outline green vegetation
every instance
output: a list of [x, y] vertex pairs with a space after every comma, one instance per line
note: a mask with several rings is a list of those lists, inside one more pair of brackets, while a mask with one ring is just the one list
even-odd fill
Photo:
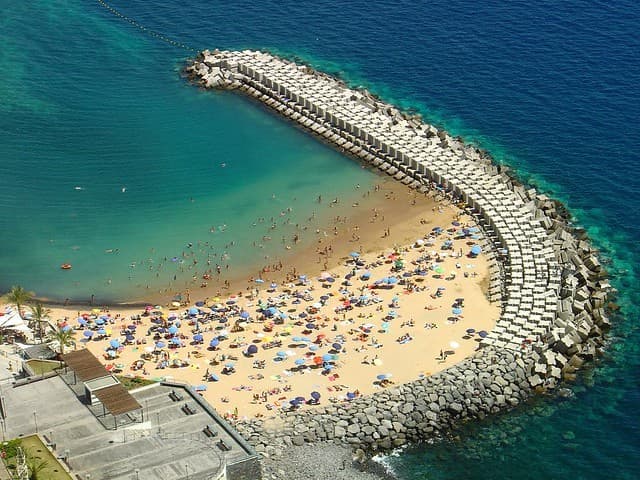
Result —
[[33, 328], [35, 327], [37, 331], [39, 336], [40, 342], [42, 342], [43, 334], [43, 325], [47, 322], [46, 318], [50, 317], [51, 310], [43, 306], [42, 302], [36, 302], [31, 306], [29, 307], [32, 313], [32, 319], [30, 322], [30, 327]]
[[65, 353], [65, 348], [70, 346], [74, 346], [75, 342], [73, 332], [70, 330], [65, 330], [61, 328], [56, 328], [51, 336], [53, 340], [57, 341], [59, 344], [58, 352], [61, 356]]
[[29, 367], [33, 372], [37, 376], [44, 375], [55, 370], [60, 367], [60, 362], [55, 361], [51, 361], [39, 360], [31, 359], [26, 362]]
[[3, 443], [0, 449], [2, 453], [2, 457], [10, 472], [15, 473], [17, 452], [17, 447], [22, 447], [26, 458], [26, 463], [29, 469], [29, 480], [72, 480], [72, 478], [64, 469], [55, 457], [42, 442], [36, 434], [22, 439], [16, 439]]
[[130, 390], [144, 386], [156, 383], [155, 381], [140, 377], [135, 377], [117, 376], [118, 379], [127, 390]]
[[10, 304], [15, 306], [19, 314], [22, 316], [22, 307], [31, 301], [33, 297], [33, 292], [26, 291], [22, 286], [12, 286], [11, 290], [5, 295], [5, 300]]

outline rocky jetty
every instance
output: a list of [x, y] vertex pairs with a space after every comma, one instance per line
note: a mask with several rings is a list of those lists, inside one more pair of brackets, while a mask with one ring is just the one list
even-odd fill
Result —
[[[609, 324], [606, 312], [607, 297], [611, 289], [607, 276], [584, 232], [571, 228], [569, 214], [561, 204], [517, 182], [505, 168], [494, 164], [486, 153], [421, 120], [419, 116], [404, 113], [367, 92], [348, 88], [343, 82], [305, 66], [263, 52], [204, 51], [184, 69], [188, 78], [206, 88], [239, 90], [285, 116], [337, 148], [377, 168], [410, 187], [456, 202], [474, 216], [485, 232], [485, 248], [492, 263], [489, 298], [501, 304], [501, 317], [474, 356], [436, 375], [382, 390], [373, 395], [304, 412], [283, 412], [275, 419], [238, 422], [237, 429], [268, 459], [286, 458], [287, 448], [320, 442], [350, 447], [362, 457], [410, 443], [444, 436], [460, 423], [519, 405], [537, 392], [556, 387], [562, 380], [572, 380], [582, 364], [597, 355], [602, 345], [602, 334]], [[275, 468], [270, 476], [280, 479]]]

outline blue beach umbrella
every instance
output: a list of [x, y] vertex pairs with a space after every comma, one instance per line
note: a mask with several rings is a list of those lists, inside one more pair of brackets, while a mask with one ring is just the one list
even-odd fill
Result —
[[100, 335], [106, 335], [106, 330], [102, 328], [97, 331], [97, 333]]
[[252, 344], [247, 347], [247, 353], [250, 354], [255, 354], [258, 352], [258, 348], [257, 346]]
[[219, 345], [219, 341], [218, 338], [214, 338], [210, 341], [209, 346], [212, 348], [214, 348], [218, 346]]
[[301, 358], [300, 359], [296, 359], [294, 363], [299, 366], [306, 364], [305, 359]]
[[82, 326], [86, 326], [88, 322], [87, 321], [87, 320], [81, 317], [80, 316], [77, 320], [80, 325]]
[[190, 309], [189, 307], [188, 313], [189, 315], [194, 316], [198, 315], [199, 311], [198, 308], [192, 307]]
[[168, 333], [171, 333], [169, 334], [174, 335], [178, 333], [178, 328], [175, 326], [171, 326], [170, 328], [169, 326]]
[[100, 318], [98, 318], [95, 320], [95, 324], [98, 325], [104, 325], [105, 322], [104, 319]]
[[332, 346], [333, 349], [337, 351], [340, 351], [342, 349], [342, 345], [339, 343], [333, 343]]
[[249, 312], [245, 311], [243, 311], [240, 313], [240, 317], [244, 319], [248, 319], [250, 316]]
[[115, 348], [117, 349], [120, 345], [120, 343], [118, 339], [112, 339], [110, 342], [110, 347]]
[[272, 289], [276, 289], [277, 287], [277, 283], [273, 282], [270, 284], [270, 288]]
[[174, 345], [181, 345], [181, 340], [178, 338], [175, 337], [171, 339], [171, 343]]
[[94, 334], [94, 332], [90, 330], [85, 330], [83, 333], [84, 336], [88, 338], [91, 338]]
[[210, 380], [215, 382], [219, 381], [219, 377], [215, 374], [210, 374], [209, 379]]
[[321, 394], [320, 393], [316, 391], [312, 391], [309, 396], [315, 400], [319, 400], [321, 398]]
[[193, 336], [193, 340], [197, 342], [202, 342], [203, 340], [203, 335], [201, 334], [197, 334]]
[[264, 279], [258, 278], [256, 280], [255, 278], [255, 283], [262, 284], [266, 281], [262, 280]]
[[199, 301], [194, 304], [198, 307], [202, 307], [206, 304], [202, 301]]
[[166, 346], [165, 342], [159, 341], [155, 343], [155, 346], [156, 348], [161, 349], [165, 347]]
[[278, 351], [277, 354], [278, 357], [281, 358], [286, 358], [287, 356], [286, 352], [282, 351]]
[[360, 257], [360, 253], [358, 252], [352, 251], [354, 252], [352, 252], [348, 255], [353, 258], [358, 258]]
[[475, 329], [471, 328], [470, 328], [466, 330], [466, 333], [471, 334], [475, 333]]
[[309, 350], [313, 352], [313, 351], [317, 351], [319, 348], [319, 346], [314, 344], [310, 344], [312, 345], [309, 345]]
[[322, 360], [325, 362], [328, 362], [333, 360], [333, 356], [332, 355], [327, 353], [322, 356]]
[[479, 335], [482, 339], [483, 338], [487, 337], [488, 333], [485, 331], [483, 330], [478, 332], [478, 337]]
[[471, 248], [471, 254], [474, 255], [478, 255], [482, 252], [482, 248], [478, 245], [473, 245]]
[[128, 342], [132, 342], [136, 339], [135, 338], [132, 334], [127, 334], [126, 337], [125, 337]]
[[72, 327], [70, 325], [66, 325], [60, 329], [64, 332], [68, 332], [72, 330]]
[[461, 308], [457, 308], [457, 307], [452, 309], [452, 313], [455, 315], [461, 315], [463, 312]]

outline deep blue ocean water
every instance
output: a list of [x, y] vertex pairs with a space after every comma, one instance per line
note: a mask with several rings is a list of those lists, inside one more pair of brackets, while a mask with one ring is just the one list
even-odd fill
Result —
[[[146, 31], [118, 17], [93, 0], [0, 0], [0, 227], [2, 234], [0, 289], [19, 282], [40, 294], [58, 297], [98, 295], [113, 300], [142, 290], [154, 278], [146, 270], [165, 256], [178, 258], [188, 242], [209, 242], [208, 248], [221, 255], [231, 238], [246, 245], [264, 233], [252, 231], [251, 224], [258, 216], [271, 217], [292, 205], [295, 218], [308, 216], [319, 191], [349, 196], [354, 183], [375, 182], [375, 176], [237, 95], [203, 93], [181, 80], [179, 70], [190, 51], [159, 40], [153, 31], [192, 48], [262, 48], [303, 60], [381, 95], [387, 100], [422, 113], [426, 119], [487, 148], [497, 160], [512, 166], [523, 179], [565, 202], [601, 251], [618, 292], [619, 306], [605, 357], [583, 372], [570, 400], [544, 398], [510, 413], [462, 428], [456, 441], [414, 447], [386, 460], [401, 479], [474, 479], [517, 478], [634, 479], [640, 477], [640, 333], [638, 329], [640, 137], [640, 5], [631, 1], [495, 1], [301, 1], [113, 0], [109, 4], [145, 27]], [[265, 251], [241, 256], [229, 249], [229, 259], [237, 269], [260, 260]], [[186, 265], [168, 261], [161, 275], [178, 275], [176, 286], [190, 273]], [[74, 263], [72, 272], [60, 272], [60, 262]]]

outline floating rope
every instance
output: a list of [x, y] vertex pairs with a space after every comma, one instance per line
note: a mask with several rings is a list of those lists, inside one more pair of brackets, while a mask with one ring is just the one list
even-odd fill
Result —
[[197, 53], [199, 50], [180, 42], [174, 40], [160, 33], [150, 29], [141, 24], [134, 19], [123, 14], [114, 8], [105, 1], [103, 0], [97, 0], [100, 5], [117, 17], [128, 22], [132, 25], [140, 30], [144, 33], [155, 38], [165, 42], [173, 46]]

